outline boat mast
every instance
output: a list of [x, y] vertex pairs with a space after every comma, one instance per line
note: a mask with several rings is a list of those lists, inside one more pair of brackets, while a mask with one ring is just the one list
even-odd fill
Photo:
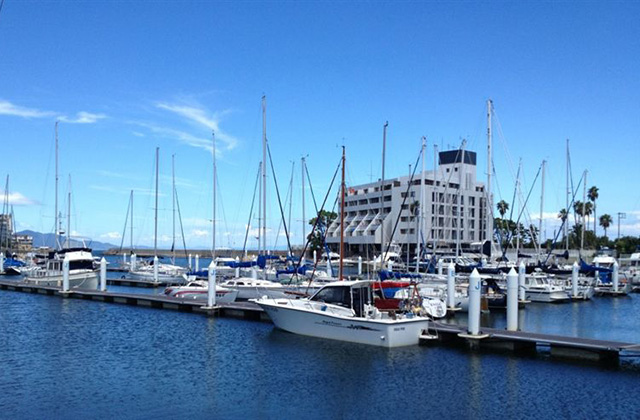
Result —
[[422, 164], [422, 168], [420, 184], [420, 196], [419, 217], [419, 221], [418, 228], [416, 231], [416, 272], [419, 272], [420, 263], [421, 259], [421, 233], [426, 236], [424, 216], [424, 201], [426, 196], [425, 191], [425, 158], [426, 140], [426, 136], [423, 136], [422, 139], [421, 156]]
[[159, 147], [156, 147], [156, 157], [155, 190], [155, 199], [154, 230], [154, 256], [157, 256], [157, 236], [158, 214], [158, 192], [159, 162]]
[[380, 267], [382, 270], [385, 259], [383, 254], [384, 252], [384, 192], [385, 170], [386, 141], [386, 134], [388, 125], [388, 121], [386, 121], [383, 127], [383, 137], [382, 160], [382, 165], [380, 187], [380, 209], [381, 231], [381, 242], [380, 263]]
[[460, 248], [461, 250], [461, 233], [463, 232], [462, 225], [462, 211], [461, 192], [463, 181], [463, 175], [465, 155], [466, 143], [466, 139], [463, 139], [462, 143], [461, 158], [461, 162], [459, 165], [458, 174], [459, 172], [459, 180], [457, 192], [457, 217], [456, 248], [456, 256], [461, 256]]
[[175, 177], [175, 154], [172, 154], [172, 245], [171, 249], [172, 253], [172, 264], [176, 265], [175, 264], [175, 210], [176, 200]]
[[[267, 215], [266, 206], [266, 184], [267, 186], [266, 161], [267, 138], [266, 135], [266, 96], [262, 96], [262, 106], [263, 128], [263, 153], [262, 176], [262, 245], [262, 249], [265, 256], [267, 251], [266, 238], [266, 219]], [[266, 276], [266, 271], [264, 273]]]
[[586, 216], [585, 212], [586, 208], [586, 194], [587, 186], [586, 188], [587, 180], [587, 170], [585, 170], [583, 176], [583, 196], [581, 218], [582, 216], [581, 237], [580, 249], [581, 253], [584, 247], [584, 236], [586, 225], [585, 220]]
[[55, 123], [55, 214], [54, 221], [55, 225], [54, 232], [55, 246], [58, 250], [60, 248], [59, 244], [58, 229], [59, 231], [58, 224], [58, 151], [59, 147], [58, 132], [58, 126], [59, 122], [57, 120]]
[[433, 228], [434, 232], [432, 236], [432, 240], [433, 244], [432, 247], [432, 251], [435, 255], [436, 247], [436, 238], [438, 235], [438, 231], [437, 229], [439, 225], [438, 218], [440, 211], [440, 198], [439, 200], [440, 195], [436, 188], [435, 190], [437, 175], [436, 177], [437, 160], [438, 150], [437, 145], [434, 141], [434, 160], [433, 179], [433, 183], [434, 189], [436, 196], [436, 204], [435, 208], [436, 210], [434, 215], [433, 224]]
[[305, 206], [305, 167], [306, 163], [305, 161], [305, 157], [301, 157], [301, 170], [302, 188], [301, 193], [302, 191], [302, 244], [304, 249], [306, 242], [306, 229]]
[[568, 226], [569, 216], [569, 201], [571, 193], [569, 186], [569, 176], [570, 178], [569, 169], [569, 138], [566, 141], [566, 197], [565, 218], [564, 222], [565, 244], [565, 248], [568, 252], [569, 246]]
[[130, 195], [131, 210], [130, 219], [130, 252], [133, 253], [133, 190], [131, 190]]
[[67, 222], [66, 243], [66, 247], [68, 248], [71, 246], [70, 241], [70, 236], [71, 228], [70, 224], [71, 216], [70, 218], [71, 208], [71, 178], [69, 174], [69, 185], [67, 209]]
[[538, 241], [538, 262], [540, 262], [540, 255], [542, 251], [542, 225], [543, 215], [544, 203], [545, 181], [545, 172], [546, 160], [542, 160], [542, 165], [541, 191], [540, 215], [539, 220]]
[[[343, 265], [344, 243], [344, 220], [345, 216], [344, 212], [345, 204], [345, 146], [342, 146], [342, 170], [341, 193], [341, 200], [340, 213], [341, 217], [340, 230], [340, 249], [339, 272], [339, 280], [342, 281], [343, 279]], [[329, 259], [329, 256], [326, 257]]]
[[216, 152], [215, 132], [212, 130], [212, 148], [213, 170], [213, 206], [212, 231], [212, 257], [215, 261], [216, 239], [216, 207], [217, 177]]
[[492, 175], [492, 171], [493, 167], [492, 162], [492, 100], [488, 98], [487, 103], [487, 175], [486, 198], [487, 203], [486, 226], [486, 235], [490, 242], [490, 250], [493, 251], [494, 242], [493, 233], [493, 218]]

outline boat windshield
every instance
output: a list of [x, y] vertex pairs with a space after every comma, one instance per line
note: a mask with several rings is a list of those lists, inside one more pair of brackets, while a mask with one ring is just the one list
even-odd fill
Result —
[[313, 301], [318, 301], [347, 307], [351, 307], [350, 288], [349, 286], [332, 286], [330, 287], [326, 287], [318, 291], [311, 299]]

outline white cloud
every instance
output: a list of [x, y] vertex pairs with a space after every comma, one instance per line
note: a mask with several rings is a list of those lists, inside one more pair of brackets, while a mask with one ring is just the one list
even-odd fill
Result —
[[205, 230], [199, 230], [195, 229], [197, 230], [192, 230], [191, 235], [192, 236], [200, 238], [209, 236], [209, 232]]
[[63, 115], [59, 117], [59, 120], [66, 123], [79, 124], [91, 124], [95, 123], [100, 120], [108, 117], [103, 114], [95, 114], [83, 111], [77, 113], [75, 118], [68, 117]]
[[117, 239], [121, 239], [122, 237], [122, 235], [118, 232], [110, 232], [100, 235], [100, 238], [110, 240]]
[[44, 111], [36, 109], [23, 107], [15, 105], [8, 101], [4, 100], [0, 100], [0, 115], [7, 115], [16, 116], [24, 118], [36, 118], [51, 117], [57, 115], [53, 112], [49, 111]]
[[200, 125], [214, 131], [216, 140], [221, 140], [226, 146], [226, 150], [231, 150], [235, 148], [237, 144], [237, 139], [220, 129], [220, 113], [215, 113], [212, 115], [206, 115], [209, 113], [204, 109], [192, 106], [179, 105], [164, 103], [157, 103], [156, 106], [161, 109], [174, 113]]
[[[18, 192], [8, 193], [8, 201], [9, 205], [19, 205], [17, 206], [26, 205], [34, 205], [39, 204], [39, 203], [26, 197], [22, 194]], [[1, 192], [3, 198], [5, 196], [5, 192]]]
[[212, 140], [198, 137], [182, 131], [160, 126], [153, 124], [142, 122], [134, 122], [134, 123], [164, 137], [176, 139], [181, 142], [190, 146], [203, 149], [211, 153], [212, 149], [211, 141]]

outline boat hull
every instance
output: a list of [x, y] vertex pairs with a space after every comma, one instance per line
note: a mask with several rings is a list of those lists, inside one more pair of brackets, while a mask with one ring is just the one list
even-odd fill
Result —
[[[71, 272], [69, 274], [69, 288], [78, 288], [94, 290], [98, 288], [98, 280], [99, 276], [97, 271], [86, 271], [77, 273]], [[63, 274], [51, 274], [44, 276], [29, 276], [25, 278], [25, 282], [35, 284], [41, 286], [51, 286], [62, 287], [63, 283]]]
[[[262, 307], [270, 317], [277, 328], [293, 333], [308, 336], [349, 342], [390, 348], [414, 345], [418, 344], [420, 334], [423, 330], [427, 330], [429, 321], [425, 318], [408, 318], [404, 320], [382, 320], [351, 317], [295, 308], [285, 300], [279, 300], [264, 301], [259, 300], [255, 302]], [[308, 305], [320, 305], [320, 303], [308, 303]]]

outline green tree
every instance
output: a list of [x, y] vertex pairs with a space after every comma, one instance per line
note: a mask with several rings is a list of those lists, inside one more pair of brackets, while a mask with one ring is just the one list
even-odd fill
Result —
[[597, 186], [593, 186], [589, 188], [588, 193], [588, 199], [593, 203], [594, 225], [594, 234], [596, 234], [596, 222], [597, 218], [596, 205], [596, 201], [599, 197], [599, 190]]
[[[324, 245], [324, 236], [323, 234], [331, 223], [338, 217], [337, 213], [324, 210], [321, 210], [316, 217], [310, 219], [309, 224], [316, 227], [307, 237], [308, 242], [309, 240], [309, 248], [311, 252], [316, 251], [322, 252]], [[318, 220], [317, 226], [316, 224], [316, 220]]]
[[604, 236], [607, 237], [607, 230], [613, 223], [612, 216], [608, 214], [604, 214], [600, 216], [599, 221], [600, 226], [603, 227], [604, 231]]
[[509, 208], [509, 204], [506, 201], [502, 200], [497, 203], [497, 209], [500, 214], [502, 219], [504, 219], [504, 215], [505, 215]]

